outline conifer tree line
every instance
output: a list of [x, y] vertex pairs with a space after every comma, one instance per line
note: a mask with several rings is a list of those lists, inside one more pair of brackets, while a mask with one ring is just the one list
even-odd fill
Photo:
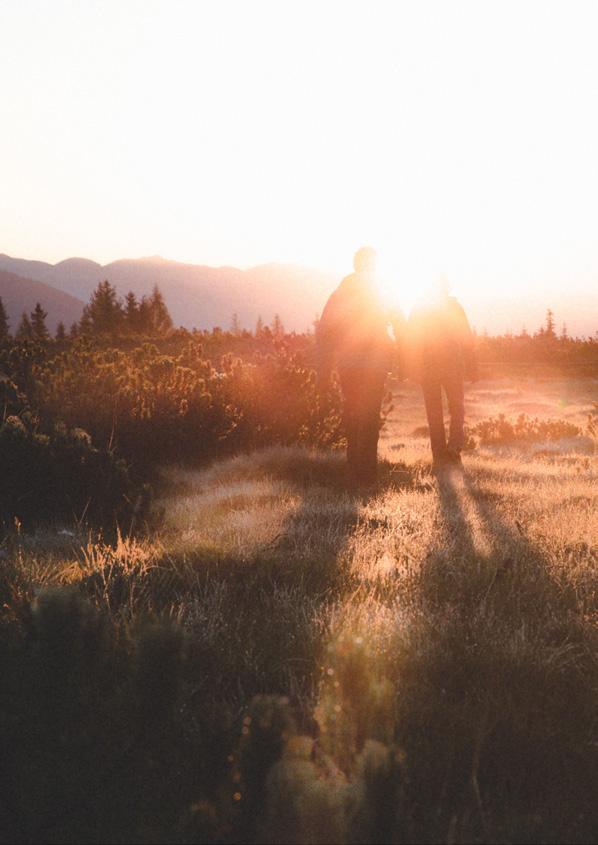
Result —
[[118, 297], [116, 289], [108, 280], [100, 282], [91, 297], [90, 301], [85, 307], [80, 321], [72, 326], [70, 332], [71, 336], [82, 334], [104, 335], [133, 334], [156, 336], [163, 336], [174, 326], [161, 292], [157, 286], [154, 287], [150, 296], [142, 296], [139, 300], [131, 290], [126, 294], [124, 302]]
[[[165, 337], [173, 328], [172, 320], [159, 287], [155, 285], [150, 296], [144, 295], [139, 299], [133, 291], [128, 292], [123, 299], [119, 298], [117, 290], [107, 279], [98, 284], [84, 308], [80, 320], [72, 324], [68, 333], [62, 321], [58, 323], [54, 338], [60, 342], [83, 335], [127, 336], [134, 335], [153, 337]], [[584, 339], [570, 336], [565, 321], [558, 333], [554, 312], [548, 307], [544, 321], [537, 331], [531, 335], [524, 326], [518, 336], [511, 333], [491, 338], [485, 329], [479, 339], [483, 342], [493, 340], [548, 343], [558, 342], [571, 344]], [[46, 341], [52, 338], [46, 324], [47, 313], [39, 302], [30, 313], [23, 313], [14, 333], [14, 339], [19, 341], [28, 340]], [[253, 335], [257, 339], [279, 338], [285, 335], [286, 331], [279, 314], [275, 314], [270, 325], [265, 324], [262, 315], [258, 316]], [[0, 343], [11, 338], [11, 327], [6, 309], [0, 295]], [[236, 337], [249, 336], [253, 333], [242, 328], [238, 313], [233, 312], [228, 333]], [[593, 337], [587, 338], [585, 342], [592, 344], [598, 341], [598, 330]]]
[[[72, 324], [68, 333], [62, 320], [58, 323], [54, 338], [60, 342], [83, 335], [99, 335], [116, 336], [143, 335], [153, 337], [165, 337], [173, 328], [173, 322], [159, 287], [155, 285], [150, 296], [138, 297], [130, 290], [123, 299], [119, 298], [117, 290], [107, 279], [98, 284], [84, 308], [80, 320]], [[28, 340], [47, 341], [52, 337], [46, 323], [48, 315], [39, 301], [30, 313], [24, 311], [14, 333], [14, 339], [19, 341]], [[255, 338], [281, 338], [286, 332], [279, 314], [275, 314], [270, 325], [266, 325], [260, 315], [257, 320], [254, 333]], [[0, 296], [0, 342], [11, 339], [10, 322], [4, 304]], [[236, 337], [248, 334], [241, 326], [239, 317], [236, 311], [232, 316], [229, 332]]]
[[[151, 295], [139, 298], [131, 291], [125, 296], [124, 301], [119, 298], [116, 289], [109, 281], [105, 280], [99, 284], [92, 294], [89, 303], [85, 306], [80, 320], [72, 324], [69, 334], [71, 338], [81, 335], [133, 335], [164, 336], [172, 329], [173, 323], [162, 294], [158, 287], [154, 286]], [[46, 341], [51, 338], [46, 322], [48, 314], [38, 302], [31, 313], [23, 312], [14, 334], [15, 340], [31, 340]], [[0, 296], [0, 342], [9, 339], [11, 335], [8, 314]], [[66, 328], [61, 320], [56, 329], [56, 340], [63, 341], [67, 338]]]
[[[254, 338], [280, 338], [286, 334], [285, 328], [279, 314], [275, 313], [270, 325], [266, 325], [261, 315], [258, 315], [253, 334]], [[230, 333], [236, 336], [243, 334], [252, 334], [246, 330], [242, 329], [237, 312], [234, 312], [231, 318], [230, 327]]]
[[9, 325], [8, 316], [3, 302], [0, 296], [0, 343], [10, 337], [9, 330], [10, 326]]

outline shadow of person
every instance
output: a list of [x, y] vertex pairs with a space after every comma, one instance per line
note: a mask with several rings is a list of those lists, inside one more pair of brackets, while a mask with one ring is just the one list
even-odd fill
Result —
[[446, 466], [442, 469], [437, 476], [438, 501], [445, 535], [457, 546], [464, 557], [476, 557], [478, 553], [471, 521], [467, 507], [467, 498], [463, 495], [464, 489], [464, 474], [461, 467]]
[[375, 495], [392, 490], [398, 491], [407, 490], [430, 491], [434, 486], [432, 478], [424, 467], [420, 465], [413, 465], [398, 461], [380, 460], [378, 466], [378, 484], [372, 492]]
[[571, 617], [578, 611], [579, 601], [575, 586], [571, 580], [559, 576], [558, 569], [552, 566], [549, 554], [540, 541], [532, 538], [521, 521], [505, 512], [504, 500], [501, 495], [475, 483], [472, 477], [464, 473], [464, 488], [482, 526], [491, 543], [494, 568], [493, 579], [488, 591], [488, 600], [492, 600], [496, 612], [518, 624], [527, 619], [532, 629], [542, 624], [546, 616], [553, 619]]
[[311, 722], [310, 705], [318, 691], [319, 671], [326, 639], [322, 634], [322, 621], [331, 607], [339, 606], [362, 585], [363, 575], [354, 564], [355, 533], [387, 530], [387, 521], [379, 509], [372, 509], [369, 505], [391, 487], [396, 489], [418, 483], [418, 476], [407, 467], [381, 465], [380, 483], [374, 488], [355, 490], [348, 488], [345, 464], [339, 455], [306, 452], [297, 454], [280, 469], [282, 477], [291, 484], [294, 503], [274, 539], [263, 545], [256, 555], [266, 565], [268, 572], [268, 590], [274, 602], [278, 596], [278, 605], [291, 600], [295, 608], [282, 616], [277, 606], [263, 629], [264, 649], [271, 650], [273, 663], [277, 668], [278, 690], [285, 692], [298, 707], [300, 719], [305, 719], [304, 727], [308, 732]]
[[542, 820], [542, 828], [567, 841], [566, 828], [583, 817], [583, 831], [594, 830], [598, 819], [593, 792], [598, 764], [598, 751], [584, 742], [586, 727], [595, 717], [596, 663], [591, 649], [595, 634], [585, 620], [574, 580], [555, 562], [548, 547], [518, 520], [509, 499], [465, 469], [442, 473], [437, 484], [441, 539], [430, 551], [418, 584], [429, 651], [418, 660], [417, 673], [422, 690], [430, 690], [443, 703], [430, 730], [430, 750], [439, 764], [425, 771], [425, 783], [432, 784], [429, 805], [437, 801], [444, 824], [454, 817], [464, 819], [470, 828], [462, 838], [491, 838], [486, 824], [494, 811], [510, 813], [513, 818], [526, 818], [531, 806]]
[[[453, 555], [456, 550], [462, 561], [469, 561], [469, 570], [474, 565], [481, 576], [477, 587], [484, 591], [480, 597], [487, 601], [501, 584], [506, 574], [519, 570], [518, 589], [523, 590], [523, 582], [529, 587], [537, 600], [539, 593], [548, 601], [562, 600], [562, 588], [556, 584], [553, 576], [548, 567], [545, 553], [531, 540], [515, 517], [509, 518], [501, 504], [503, 497], [485, 488], [474, 480], [473, 476], [464, 467], [445, 467], [437, 479], [438, 498], [443, 527], [443, 535]], [[506, 609], [499, 600], [501, 609], [511, 611], [513, 601], [507, 603]], [[521, 606], [521, 593], [514, 604]], [[473, 572], [465, 572], [470, 580]]]

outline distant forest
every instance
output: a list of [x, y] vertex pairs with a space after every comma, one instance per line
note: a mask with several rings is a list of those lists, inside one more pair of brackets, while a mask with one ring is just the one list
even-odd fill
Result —
[[[112, 283], [106, 280], [98, 284], [84, 310], [80, 320], [67, 327], [60, 322], [53, 337], [45, 324], [47, 315], [39, 301], [29, 314], [24, 311], [17, 326], [10, 326], [6, 310], [0, 296], [0, 343], [34, 341], [57, 345], [81, 337], [92, 338], [102, 342], [120, 343], [143, 338], [161, 342], [168, 341], [168, 347], [192, 337], [201, 339], [210, 349], [244, 354], [262, 348], [273, 339], [280, 341], [284, 339], [289, 347], [307, 349], [313, 346], [314, 332], [286, 333], [280, 318], [276, 313], [268, 323], [259, 317], [253, 330], [242, 329], [237, 314], [232, 314], [228, 326], [205, 330], [190, 330], [181, 327], [175, 328], [159, 287], [155, 285], [150, 296], [137, 297], [131, 290], [121, 299]], [[581, 338], [570, 336], [565, 323], [557, 328], [555, 313], [548, 307], [544, 323], [532, 334], [524, 330], [517, 335], [510, 333], [493, 336], [484, 333], [477, 335], [478, 356], [481, 363], [543, 364], [592, 366], [598, 364], [598, 329], [593, 336]]]
[[547, 309], [545, 321], [533, 335], [524, 330], [518, 336], [510, 333], [496, 336], [489, 336], [485, 333], [477, 336], [477, 353], [481, 363], [532, 364], [536, 363], [562, 365], [586, 365], [595, 367], [598, 363], [598, 330], [590, 338], [576, 338], [569, 335], [566, 324], [562, 323], [561, 330], [557, 332], [555, 316], [551, 309]]

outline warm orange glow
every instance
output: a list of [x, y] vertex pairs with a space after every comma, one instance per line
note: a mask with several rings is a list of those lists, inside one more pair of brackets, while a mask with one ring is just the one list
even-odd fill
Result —
[[455, 3], [300, 3], [212, 1], [79, 4], [58, 0], [52, 4], [4, 3], [1, 77], [11, 81], [4, 102], [4, 121], [9, 130], [0, 136], [0, 252], [52, 261], [79, 254], [104, 263], [118, 258], [159, 254], [176, 260], [244, 266], [270, 261], [291, 261], [344, 274], [357, 245], [370, 242], [379, 249], [386, 293], [407, 311], [432, 273], [444, 270], [464, 300], [471, 294], [548, 297], [566, 285], [569, 292], [595, 290], [598, 256], [595, 232], [595, 198], [598, 194], [598, 115], [596, 108], [598, 6], [591, 4], [481, 4], [471, 0]]

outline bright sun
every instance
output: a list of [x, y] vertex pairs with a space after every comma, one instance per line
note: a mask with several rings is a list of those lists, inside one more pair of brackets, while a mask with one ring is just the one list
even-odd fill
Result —
[[433, 267], [422, 262], [412, 262], [391, 253], [381, 252], [379, 256], [379, 288], [382, 299], [386, 307], [393, 309], [399, 309], [407, 316], [415, 304], [427, 295], [434, 281], [441, 274], [441, 269]]

